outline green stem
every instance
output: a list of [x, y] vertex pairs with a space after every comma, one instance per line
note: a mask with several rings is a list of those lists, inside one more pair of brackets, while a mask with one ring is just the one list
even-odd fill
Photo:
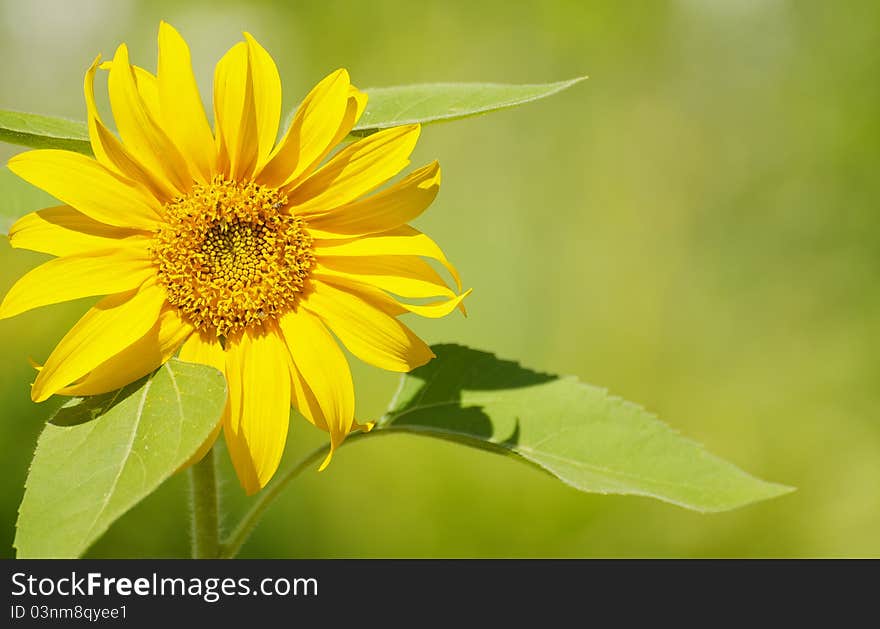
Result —
[[191, 501], [192, 543], [192, 557], [196, 559], [218, 558], [220, 552], [219, 509], [216, 470], [216, 451], [212, 448], [201, 460], [189, 468], [189, 474]]
[[[218, 557], [223, 558], [231, 558], [235, 557], [258, 523], [263, 514], [290, 482], [302, 472], [318, 463], [328, 454], [330, 449], [329, 445], [324, 445], [314, 450], [284, 472], [279, 474], [273, 482], [260, 493], [251, 508], [224, 542], [220, 544]], [[394, 432], [392, 429], [375, 429], [369, 433], [357, 432], [348, 436], [342, 445], [357, 441], [368, 436]]]

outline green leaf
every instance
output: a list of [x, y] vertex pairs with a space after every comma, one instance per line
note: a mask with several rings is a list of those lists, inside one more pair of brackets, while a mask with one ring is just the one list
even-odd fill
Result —
[[72, 400], [56, 413], [40, 435], [27, 480], [25, 494], [19, 510], [15, 543], [20, 558], [72, 558], [80, 556], [118, 518], [154, 490], [192, 457], [209, 436], [219, 420], [225, 400], [225, 378], [215, 369], [172, 359], [153, 374], [114, 393]]
[[89, 155], [92, 153], [89, 138], [87, 125], [82, 122], [36, 114], [4, 110], [0, 110], [0, 141], [35, 148], [47, 148], [71, 150]]
[[486, 83], [439, 83], [365, 89], [368, 95], [367, 107], [353, 131], [354, 135], [367, 135], [378, 130], [404, 124], [442, 122], [482, 114], [531, 102], [560, 92], [587, 78], [580, 77], [571, 80], [542, 84], [515, 85]]
[[365, 89], [369, 97], [366, 109], [351, 135], [365, 136], [382, 129], [404, 124], [417, 123], [425, 124], [452, 120], [491, 112], [520, 105], [547, 97], [562, 91], [586, 79], [586, 76], [569, 80], [543, 84], [514, 85], [487, 83], [439, 83]]
[[61, 204], [50, 195], [26, 182], [15, 175], [6, 167], [0, 167], [0, 232], [7, 234], [9, 229], [18, 218], [32, 211]]
[[639, 406], [608, 395], [605, 390], [579, 382], [576, 378], [537, 373], [487, 353], [456, 345], [440, 345], [432, 348], [438, 357], [405, 377], [388, 413], [379, 422], [375, 430], [394, 430], [437, 437], [498, 453], [510, 455], [537, 466], [580, 491], [647, 496], [701, 512], [724, 511], [789, 492], [791, 488], [762, 481], [705, 451], [699, 444], [682, 437]]

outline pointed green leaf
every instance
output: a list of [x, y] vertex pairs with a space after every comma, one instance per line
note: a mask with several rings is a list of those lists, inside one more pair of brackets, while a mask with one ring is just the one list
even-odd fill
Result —
[[456, 345], [440, 345], [432, 348], [438, 357], [404, 377], [391, 408], [374, 430], [392, 430], [438, 437], [498, 453], [510, 455], [535, 465], [580, 491], [647, 496], [701, 512], [724, 511], [789, 492], [791, 488], [759, 480], [704, 450], [700, 445], [681, 436], [640, 407], [609, 395], [605, 390], [579, 382], [576, 378], [538, 373], [480, 351]]
[[87, 125], [83, 122], [29, 113], [4, 110], [0, 110], [0, 141], [35, 148], [49, 148], [70, 150], [90, 155], [91, 151]]
[[40, 435], [27, 480], [25, 494], [19, 510], [15, 543], [20, 558], [73, 558], [81, 555], [118, 518], [154, 490], [192, 457], [209, 436], [219, 420], [225, 401], [225, 378], [213, 368], [172, 360], [153, 374], [114, 393], [72, 400], [56, 413]]
[[18, 218], [32, 211], [61, 204], [50, 195], [19, 178], [5, 166], [0, 168], [0, 233], [7, 234], [10, 228]]
[[425, 124], [452, 120], [491, 112], [520, 105], [547, 97], [562, 91], [587, 78], [580, 77], [555, 83], [515, 85], [488, 83], [437, 83], [365, 89], [368, 96], [367, 107], [353, 131], [353, 135], [363, 136], [385, 128], [414, 123]]

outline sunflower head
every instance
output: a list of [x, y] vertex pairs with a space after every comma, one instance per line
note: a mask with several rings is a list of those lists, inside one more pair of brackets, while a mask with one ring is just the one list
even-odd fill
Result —
[[286, 204], [286, 196], [276, 190], [253, 183], [232, 182], [217, 176], [208, 186], [196, 184], [190, 194], [166, 206], [166, 221], [158, 231], [153, 251], [158, 268], [157, 279], [166, 289], [169, 303], [177, 307], [183, 317], [199, 331], [221, 337], [249, 328], [259, 328], [267, 319], [275, 320], [294, 307], [315, 264], [313, 241], [301, 217], [280, 211]]
[[[463, 308], [459, 275], [433, 240], [407, 224], [431, 204], [440, 185], [440, 167], [434, 162], [387, 186], [407, 165], [419, 134], [418, 124], [387, 129], [351, 143], [345, 141], [366, 106], [367, 96], [355, 88], [344, 68], [329, 74], [304, 99], [278, 142], [282, 85], [272, 57], [248, 33], [219, 60], [214, 76], [213, 125], [209, 122], [192, 73], [189, 48], [173, 27], [160, 24], [158, 69], [156, 74], [130, 63], [127, 47], [121, 44], [110, 62], [94, 61], [84, 76], [85, 99], [93, 157], [57, 150], [33, 150], [9, 161], [11, 171], [56, 197], [64, 204], [25, 216], [10, 230], [10, 244], [58, 256], [21, 277], [0, 304], [0, 317], [10, 317], [35, 307], [88, 296], [104, 295], [60, 341], [39, 371], [31, 391], [35, 402], [55, 394], [90, 395], [114, 390], [151, 372], [172, 356], [212, 366], [225, 373], [228, 385], [226, 408], [214, 436], [192, 457], [195, 461], [209, 449], [221, 426], [241, 483], [250, 494], [264, 486], [276, 471], [287, 436], [290, 405], [330, 436], [331, 454], [352, 430], [370, 427], [355, 420], [354, 390], [348, 364], [338, 341], [357, 357], [384, 370], [406, 372], [430, 360], [433, 352], [397, 317], [408, 312], [435, 318]], [[111, 131], [98, 112], [93, 83], [99, 70], [105, 71], [116, 132]], [[430, 262], [443, 266], [455, 283], [452, 289]]]

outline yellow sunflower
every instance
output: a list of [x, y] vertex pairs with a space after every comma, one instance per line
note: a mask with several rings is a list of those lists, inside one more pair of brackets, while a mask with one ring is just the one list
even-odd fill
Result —
[[[59, 256], [24, 275], [10, 290], [0, 307], [2, 319], [42, 305], [105, 294], [60, 341], [38, 373], [30, 394], [36, 403], [54, 395], [92, 395], [114, 390], [153, 371], [178, 352], [181, 359], [213, 366], [225, 373], [229, 390], [224, 416], [198, 456], [207, 452], [222, 427], [238, 477], [248, 494], [265, 486], [277, 469], [287, 437], [290, 405], [329, 435], [332, 453], [352, 430], [370, 427], [356, 423], [353, 385], [347, 360], [335, 339], [361, 360], [386, 370], [406, 372], [433, 358], [430, 348], [396, 317], [407, 312], [438, 318], [463, 307], [459, 276], [433, 240], [406, 224], [429, 207], [441, 182], [436, 161], [415, 171], [397, 183], [373, 193], [407, 166], [421, 128], [414, 124], [384, 130], [330, 152], [346, 138], [366, 106], [366, 95], [352, 86], [346, 69], [335, 70], [307, 95], [278, 143], [282, 85], [273, 59], [248, 33], [217, 62], [214, 79], [214, 131], [201, 104], [186, 42], [170, 24], [160, 24], [157, 74], [130, 64], [126, 45], [120, 45], [110, 63], [96, 59], [86, 73], [84, 87], [93, 158], [62, 150], [34, 150], [13, 157], [8, 164], [11, 171], [65, 203], [24, 216], [9, 232], [11, 245]], [[93, 84], [97, 70], [107, 70], [109, 100], [119, 137], [105, 127], [96, 107]], [[451, 290], [425, 258], [439, 261], [455, 279], [458, 291]]]

